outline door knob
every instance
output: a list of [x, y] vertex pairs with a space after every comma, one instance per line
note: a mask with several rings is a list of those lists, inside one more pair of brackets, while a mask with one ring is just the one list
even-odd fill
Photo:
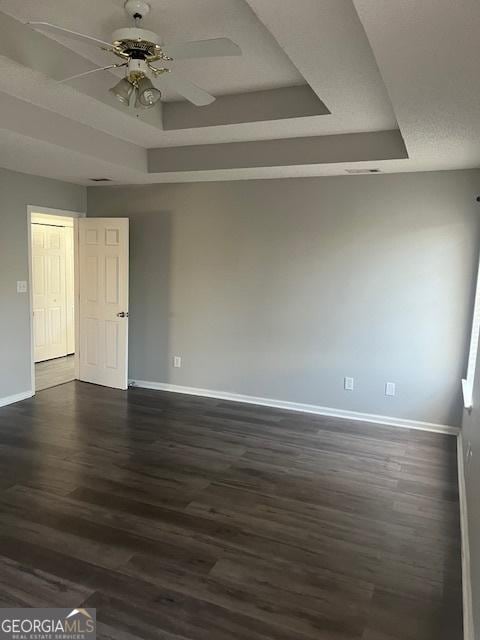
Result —
[[116, 317], [124, 318], [129, 316], [129, 313], [127, 312], [120, 312], [116, 314], [118, 316]]

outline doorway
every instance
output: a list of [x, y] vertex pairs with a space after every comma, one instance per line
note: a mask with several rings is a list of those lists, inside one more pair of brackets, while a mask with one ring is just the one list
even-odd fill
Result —
[[75, 250], [77, 227], [76, 223], [77, 213], [33, 207], [29, 207], [30, 268], [30, 290], [32, 321], [32, 388], [36, 392], [77, 379], [76, 370], [77, 337], [76, 324], [76, 267]]
[[121, 389], [128, 388], [128, 312], [129, 218], [86, 218], [85, 214], [28, 206], [31, 331], [31, 375], [33, 392], [75, 380]]

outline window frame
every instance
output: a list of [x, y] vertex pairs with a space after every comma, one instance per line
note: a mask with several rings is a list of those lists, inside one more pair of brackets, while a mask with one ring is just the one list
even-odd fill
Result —
[[471, 409], [473, 405], [473, 390], [480, 340], [480, 260], [479, 263], [475, 291], [475, 295], [470, 340], [468, 355], [466, 378], [462, 380], [462, 386], [465, 409]]

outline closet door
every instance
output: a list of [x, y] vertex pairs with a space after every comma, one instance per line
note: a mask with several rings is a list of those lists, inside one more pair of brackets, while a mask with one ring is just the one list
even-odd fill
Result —
[[32, 277], [34, 337], [34, 358], [35, 362], [61, 357], [67, 354], [66, 294], [65, 263], [65, 228], [38, 224], [32, 224]]

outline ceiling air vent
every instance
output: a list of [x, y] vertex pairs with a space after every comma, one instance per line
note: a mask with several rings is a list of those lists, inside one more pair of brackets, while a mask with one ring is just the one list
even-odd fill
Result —
[[350, 174], [370, 174], [381, 173], [381, 170], [377, 168], [371, 169], [366, 168], [364, 169], [360, 168], [358, 169], [346, 169], [346, 172]]
[[90, 181], [97, 182], [108, 182], [112, 181], [111, 179], [107, 178], [90, 178]]

